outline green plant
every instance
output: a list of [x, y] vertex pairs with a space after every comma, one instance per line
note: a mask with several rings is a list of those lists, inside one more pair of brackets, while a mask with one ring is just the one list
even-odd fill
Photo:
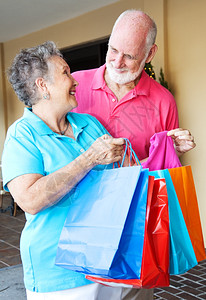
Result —
[[[146, 63], [144, 69], [147, 74], [152, 78], [155, 80], [156, 80], [156, 76], [154, 71], [153, 66], [150, 61], [150, 63]], [[169, 87], [168, 82], [165, 80], [163, 70], [161, 67], [160, 72], [159, 79], [159, 83], [171, 92], [171, 89]]]
[[154, 73], [153, 67], [151, 63], [152, 62], [148, 63], [145, 63], [145, 65], [144, 69], [148, 75], [152, 78], [156, 80], [155, 71]]
[[166, 88], [171, 92], [171, 91], [168, 85], [168, 82], [165, 80], [163, 70], [164, 69], [160, 68], [160, 73], [159, 80], [160, 84]]

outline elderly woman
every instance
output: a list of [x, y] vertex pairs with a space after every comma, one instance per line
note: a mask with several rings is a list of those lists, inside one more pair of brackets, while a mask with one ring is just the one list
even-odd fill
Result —
[[100, 169], [112, 167], [112, 163], [120, 160], [122, 155], [124, 140], [120, 138], [116, 139], [109, 136], [103, 126], [92, 116], [85, 114], [80, 114], [69, 112], [78, 105], [75, 96], [75, 89], [78, 84], [70, 74], [70, 68], [53, 42], [47, 42], [36, 47], [22, 50], [15, 58], [9, 72], [9, 80], [18, 97], [26, 106], [23, 116], [19, 119], [9, 128], [6, 139], [2, 158], [3, 170], [4, 188], [10, 192], [19, 206], [25, 211], [27, 221], [22, 233], [20, 246], [24, 272], [24, 280], [28, 299], [98, 299], [98, 293], [99, 285], [86, 280], [84, 275], [55, 266], [55, 258], [59, 237], [72, 200], [76, 184], [93, 168]]

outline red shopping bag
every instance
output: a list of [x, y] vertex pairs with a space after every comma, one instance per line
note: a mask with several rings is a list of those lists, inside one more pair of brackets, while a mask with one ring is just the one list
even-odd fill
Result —
[[195, 187], [192, 172], [191, 166], [183, 166], [183, 167], [168, 169], [173, 182], [178, 199], [183, 215], [188, 231], [192, 244], [195, 254], [196, 258], [198, 262], [206, 258], [202, 230], [200, 218], [198, 205]]
[[169, 286], [169, 224], [168, 203], [166, 186], [165, 179], [156, 179], [152, 176], [149, 176], [148, 196], [147, 203], [144, 244], [142, 260], [141, 275], [140, 279], [109, 279], [86, 275], [86, 278], [92, 281], [111, 286], [118, 286], [138, 288], [148, 288]]

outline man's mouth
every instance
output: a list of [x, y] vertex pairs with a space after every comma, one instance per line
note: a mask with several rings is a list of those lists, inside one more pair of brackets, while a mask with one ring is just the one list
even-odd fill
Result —
[[126, 72], [128, 70], [122, 69], [114, 69], [115, 72], [120, 74]]
[[69, 94], [71, 95], [75, 95], [76, 91], [70, 91]]
[[111, 62], [110, 68], [111, 66], [111, 70], [112, 68], [116, 73], [121, 74], [121, 73], [128, 72], [128, 68], [115, 68], [115, 67]]

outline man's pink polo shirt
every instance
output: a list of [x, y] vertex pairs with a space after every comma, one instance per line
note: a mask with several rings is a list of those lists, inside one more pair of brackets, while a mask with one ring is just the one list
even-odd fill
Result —
[[101, 68], [75, 72], [72, 74], [79, 84], [76, 90], [76, 98], [79, 106], [73, 111], [80, 113], [87, 113], [96, 117], [103, 125], [113, 137], [123, 137], [128, 138], [131, 142], [134, 150], [140, 159], [148, 158], [150, 139], [153, 134], [162, 131], [174, 129], [179, 127], [178, 122], [178, 114], [175, 100], [171, 93], [157, 82], [151, 78], [143, 70], [140, 80], [135, 88], [129, 92], [119, 101], [105, 83], [104, 77], [105, 65], [99, 67]]

